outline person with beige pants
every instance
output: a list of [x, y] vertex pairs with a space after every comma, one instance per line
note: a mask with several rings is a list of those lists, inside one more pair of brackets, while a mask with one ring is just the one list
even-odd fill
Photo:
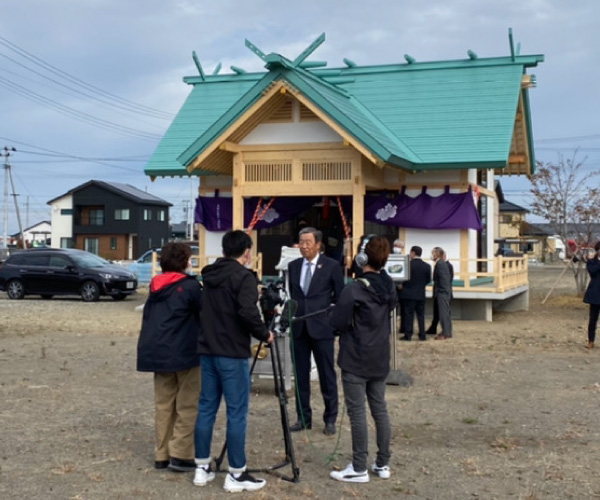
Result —
[[195, 470], [194, 432], [200, 389], [200, 364], [197, 352], [200, 327], [201, 287], [197, 279], [185, 273], [191, 256], [191, 248], [185, 243], [169, 243], [162, 249], [160, 263], [163, 273], [154, 277], [150, 284], [150, 293], [144, 308], [141, 332], [138, 342], [137, 371], [154, 372], [156, 446], [155, 451], [155, 468], [184, 472]]

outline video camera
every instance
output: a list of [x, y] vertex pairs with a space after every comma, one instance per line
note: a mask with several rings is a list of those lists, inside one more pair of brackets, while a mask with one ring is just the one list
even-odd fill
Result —
[[271, 281], [262, 288], [259, 298], [259, 302], [266, 326], [270, 326], [277, 313], [277, 308], [285, 303], [286, 292], [283, 280], [277, 280], [275, 281]]

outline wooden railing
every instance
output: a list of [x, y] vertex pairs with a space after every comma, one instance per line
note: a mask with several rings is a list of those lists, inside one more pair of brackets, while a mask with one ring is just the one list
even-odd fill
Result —
[[[506, 257], [498, 256], [491, 259], [463, 259], [459, 260], [451, 259], [449, 260], [455, 264], [454, 287], [455, 291], [463, 291], [494, 292], [498, 293], [528, 285], [528, 260], [526, 256], [522, 257]], [[486, 271], [474, 271], [470, 268], [487, 269]], [[460, 267], [455, 265], [460, 261]]]
[[[208, 255], [204, 256], [200, 255], [192, 255], [192, 263], [197, 265], [192, 265], [191, 273], [195, 275], [200, 275], [203, 268], [207, 265], [215, 261], [222, 256], [218, 255], [212, 256]], [[259, 253], [252, 258], [250, 268], [257, 273], [259, 280], [262, 279], [262, 253]], [[153, 251], [152, 258], [152, 276], [155, 276], [158, 272], [160, 268], [157, 253]]]

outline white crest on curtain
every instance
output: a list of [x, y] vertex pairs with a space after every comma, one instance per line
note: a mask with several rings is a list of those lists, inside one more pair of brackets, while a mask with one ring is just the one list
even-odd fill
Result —
[[396, 216], [397, 210], [397, 206], [390, 203], [389, 202], [386, 206], [380, 209], [376, 213], [376, 219], [383, 221], [385, 221]]

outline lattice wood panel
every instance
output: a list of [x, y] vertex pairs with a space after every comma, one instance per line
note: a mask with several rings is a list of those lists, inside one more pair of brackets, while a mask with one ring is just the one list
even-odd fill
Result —
[[245, 163], [244, 168], [244, 179], [246, 183], [273, 182], [290, 182], [292, 179], [292, 162], [254, 162], [252, 163]]
[[265, 120], [265, 123], [279, 123], [292, 122], [293, 118], [292, 113], [293, 103], [291, 99], [289, 99], [281, 103], [280, 107], [273, 111], [269, 118]]
[[327, 161], [323, 162], [302, 162], [302, 181], [328, 181], [351, 180], [352, 164], [350, 161]]
[[299, 115], [299, 119], [301, 122], [308, 121], [318, 121], [319, 119], [316, 114], [303, 104], [300, 104]]

